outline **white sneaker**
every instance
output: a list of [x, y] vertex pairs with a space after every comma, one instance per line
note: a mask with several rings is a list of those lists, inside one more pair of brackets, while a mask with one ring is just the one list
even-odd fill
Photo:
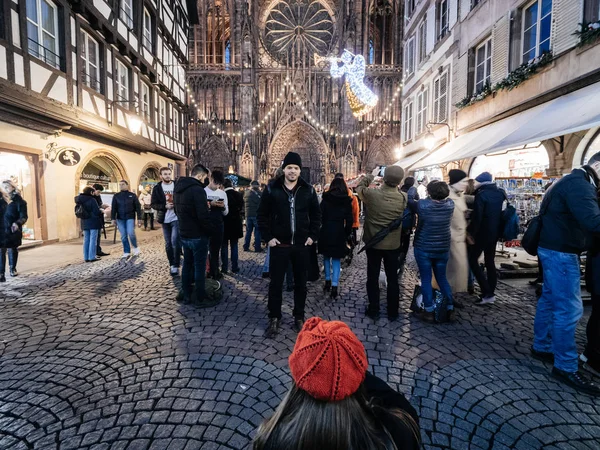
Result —
[[178, 267], [174, 266], [171, 266], [170, 269], [170, 274], [173, 275], [178, 275]]
[[138, 246], [137, 248], [133, 248], [133, 254], [134, 256], [138, 256], [140, 254], [140, 250]]
[[490, 296], [492, 297], [484, 297], [475, 303], [477, 305], [482, 305], [493, 304], [495, 301], [495, 296]]
[[129, 253], [124, 253], [121, 258], [124, 259], [129, 257], [132, 255]]

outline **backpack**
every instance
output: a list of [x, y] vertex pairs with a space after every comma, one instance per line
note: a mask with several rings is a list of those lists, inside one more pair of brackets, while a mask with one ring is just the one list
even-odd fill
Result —
[[76, 203], [74, 211], [77, 218], [85, 220], [85, 219], [89, 219], [91, 216], [88, 210], [84, 208], [84, 206], [80, 203]]

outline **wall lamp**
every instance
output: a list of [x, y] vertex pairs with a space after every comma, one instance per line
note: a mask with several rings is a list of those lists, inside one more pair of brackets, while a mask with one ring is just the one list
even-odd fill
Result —
[[428, 122], [426, 126], [427, 126], [427, 133], [424, 139], [424, 145], [427, 150], [433, 150], [435, 146], [436, 140], [434, 135], [431, 130], [433, 125], [443, 125], [448, 127], [448, 135], [447, 142], [450, 142], [451, 138], [451, 129], [448, 123]]
[[137, 135], [140, 133], [143, 122], [139, 115], [139, 108], [137, 100], [115, 100], [110, 103], [110, 116], [108, 120], [110, 125], [114, 124], [112, 118], [113, 111], [112, 104], [120, 104], [124, 103], [129, 105], [133, 104], [136, 111], [132, 114], [127, 114], [126, 117], [127, 126], [132, 134]]

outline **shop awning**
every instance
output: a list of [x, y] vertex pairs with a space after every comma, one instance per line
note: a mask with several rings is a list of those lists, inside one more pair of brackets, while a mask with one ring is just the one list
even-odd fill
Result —
[[418, 152], [412, 154], [400, 160], [393, 164], [399, 166], [406, 170], [417, 163], [427, 155], [422, 152], [418, 151]]
[[535, 141], [541, 141], [563, 135], [587, 129], [600, 125], [600, 111], [597, 100], [600, 95], [600, 82], [589, 86], [496, 122], [460, 136], [424, 158], [413, 164], [411, 168], [416, 169], [463, 159], [470, 158], [522, 146]]

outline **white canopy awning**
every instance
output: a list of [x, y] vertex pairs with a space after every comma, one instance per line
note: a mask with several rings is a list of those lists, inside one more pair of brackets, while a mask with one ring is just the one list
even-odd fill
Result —
[[600, 97], [600, 83], [596, 83], [496, 122], [463, 135], [446, 144], [436, 151], [412, 164], [411, 169], [416, 169], [478, 156], [522, 146], [535, 141], [541, 141], [555, 137], [591, 128], [600, 125], [600, 107], [598, 101]]

